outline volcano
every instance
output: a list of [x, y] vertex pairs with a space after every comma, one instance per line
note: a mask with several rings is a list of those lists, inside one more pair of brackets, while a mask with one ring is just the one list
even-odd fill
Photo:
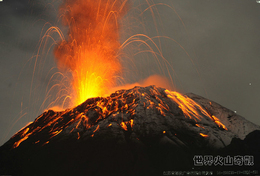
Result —
[[[90, 98], [76, 107], [59, 112], [48, 110], [18, 132], [0, 148], [0, 174], [25, 175], [131, 175], [177, 175], [181, 173], [185, 175], [197, 173], [201, 175], [208, 173], [212, 176], [218, 172], [231, 171], [236, 172], [246, 170], [251, 174], [257, 174], [260, 167], [260, 127], [248, 121], [234, 112], [212, 101], [191, 93], [184, 95], [154, 86], [138, 87], [127, 90], [119, 90], [107, 97]], [[205, 162], [205, 158], [214, 158], [210, 161]], [[225, 162], [227, 157], [231, 162]]]

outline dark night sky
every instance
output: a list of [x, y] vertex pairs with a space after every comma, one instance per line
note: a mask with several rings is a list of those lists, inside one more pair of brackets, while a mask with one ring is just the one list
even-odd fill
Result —
[[[152, 4], [157, 4], [158, 15], [155, 12], [158, 34], [156, 30], [150, 11], [146, 11], [140, 16], [141, 11], [148, 7], [144, 0], [137, 0], [133, 3], [133, 7], [123, 21], [122, 41], [136, 33], [143, 33], [151, 37], [158, 36], [167, 36], [180, 43], [190, 56], [189, 58], [184, 50], [172, 40], [162, 38], [153, 40], [160, 46], [164, 56], [174, 69], [171, 73], [175, 79], [175, 85], [180, 92], [192, 92], [210, 99], [236, 112], [240, 115], [260, 126], [260, 119], [258, 113], [260, 106], [260, 68], [260, 32], [260, 5], [254, 0], [219, 0], [215, 1], [195, 0], [154, 0]], [[66, 35], [66, 28], [62, 27], [57, 17], [60, 1], [48, 0], [39, 0], [35, 1], [25, 0], [3, 0], [0, 4], [0, 94], [0, 145], [7, 141], [14, 133], [41, 114], [47, 106], [43, 102], [47, 85], [51, 75], [50, 69], [55, 66], [51, 50], [44, 61], [34, 76], [34, 81], [31, 88], [33, 68], [40, 39], [44, 32], [53, 25], [61, 28]], [[137, 71], [133, 74], [129, 70], [124, 75], [126, 80], [130, 83], [144, 79], [153, 74], [161, 74], [155, 61], [151, 54], [138, 54], [133, 57]], [[125, 67], [132, 68], [126, 60], [126, 58], [122, 58]], [[142, 20], [142, 23], [136, 22], [132, 19]], [[169, 5], [175, 9], [167, 7], [161, 3]], [[54, 38], [58, 39], [57, 35], [53, 34]], [[184, 27], [179, 17], [183, 20]]]

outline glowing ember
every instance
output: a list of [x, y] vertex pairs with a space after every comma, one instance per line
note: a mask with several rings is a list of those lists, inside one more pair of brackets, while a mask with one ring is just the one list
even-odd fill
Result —
[[121, 127], [126, 131], [127, 131], [127, 127], [125, 123], [123, 122], [121, 122]]
[[208, 137], [208, 135], [201, 133], [199, 134], [203, 137]]
[[99, 124], [97, 127], [93, 132], [94, 134], [98, 129], [99, 131]]
[[225, 125], [222, 124], [218, 118], [213, 115], [212, 116], [212, 117], [217, 125], [222, 128], [226, 130], [228, 129], [226, 128]]
[[133, 127], [134, 122], [132, 118], [130, 121], [130, 125], [132, 129]]
[[198, 124], [196, 124], [197, 127], [205, 129], [204, 127]]
[[71, 94], [73, 98], [73, 106], [80, 104], [90, 97], [96, 97], [104, 95], [108, 93], [108, 89], [115, 83], [115, 79], [117, 75], [121, 70], [121, 65], [118, 59], [118, 53], [120, 45], [119, 40], [119, 19], [123, 16], [126, 11], [126, 4], [127, 0], [119, 0], [115, 1], [105, 0], [73, 0], [75, 1], [66, 0], [60, 10], [62, 15], [64, 24], [69, 26], [69, 31], [68, 40], [61, 41], [57, 48], [55, 50], [55, 55], [60, 69], [71, 71], [72, 76], [71, 80], [72, 86]]

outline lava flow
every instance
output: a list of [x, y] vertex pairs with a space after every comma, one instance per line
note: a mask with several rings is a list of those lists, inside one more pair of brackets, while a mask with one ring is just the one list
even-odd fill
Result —
[[119, 19], [127, 12], [127, 0], [118, 0], [114, 1], [110, 0], [65, 0], [60, 9], [61, 14], [64, 25], [69, 25], [68, 41], [64, 40], [59, 43], [54, 52], [56, 57], [59, 69], [71, 72], [72, 77], [70, 81], [72, 85], [71, 95], [72, 99], [72, 106], [78, 105], [91, 97], [103, 96], [108, 93], [108, 89], [114, 86], [117, 75], [121, 70], [121, 65], [118, 59], [119, 49], [120, 45], [119, 40]]
[[[124, 131], [132, 131], [135, 127], [135, 122], [140, 123], [140, 120], [145, 119], [153, 119], [153, 113], [160, 117], [163, 121], [169, 117], [173, 119], [179, 116], [187, 120], [191, 120], [196, 126], [199, 135], [205, 138], [209, 137], [208, 130], [203, 124], [211, 125], [214, 128], [222, 130], [227, 130], [224, 124], [222, 124], [218, 118], [208, 112], [200, 105], [190, 98], [179, 93], [160, 88], [156, 88], [155, 86], [144, 87], [137, 87], [127, 90], [119, 90], [107, 97], [90, 98], [80, 105], [74, 108], [59, 112], [55, 112], [51, 110], [45, 112], [34, 121], [25, 127], [12, 137], [13, 143], [13, 148], [18, 147], [23, 142], [27, 140], [36, 145], [46, 145], [57, 135], [65, 136], [69, 135], [78, 140], [83, 136], [88, 137], [94, 137], [94, 133], [96, 133], [100, 130], [116, 126]], [[171, 109], [176, 109], [177, 106], [182, 112], [180, 115], [178, 111]], [[166, 130], [162, 128], [161, 133], [166, 134]]]
[[[107, 175], [111, 176], [120, 175], [160, 175], [161, 171], [170, 168], [177, 170], [182, 167], [192, 171], [194, 154], [212, 153], [222, 157], [233, 143], [237, 141], [238, 147], [229, 149], [230, 152], [244, 150], [244, 157], [254, 149], [257, 157], [260, 151], [255, 147], [260, 127], [235, 114], [234, 112], [204, 98], [193, 94], [182, 95], [176, 92], [153, 86], [147, 87], [135, 87], [131, 89], [117, 91], [106, 97], [90, 98], [76, 107], [59, 112], [50, 110], [46, 111], [33, 122], [26, 126], [16, 134], [0, 148], [0, 172], [15, 175], [34, 175], [38, 173], [45, 175], [77, 175]], [[159, 172], [152, 171], [151, 174], [147, 174], [147, 170], [154, 169], [155, 166]], [[138, 174], [142, 167], [145, 167], [143, 174]], [[149, 169], [145, 168], [147, 163], [152, 163]], [[230, 153], [235, 156], [241, 153]], [[180, 158], [186, 159], [180, 162]], [[249, 136], [253, 133], [253, 138]], [[250, 142], [246, 141], [251, 138]]]

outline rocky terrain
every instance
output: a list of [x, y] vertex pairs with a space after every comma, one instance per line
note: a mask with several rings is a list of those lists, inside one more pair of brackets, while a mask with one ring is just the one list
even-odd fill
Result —
[[[260, 127], [250, 122], [228, 109], [212, 101], [191, 93], [184, 95], [154, 86], [147, 87], [137, 87], [127, 90], [119, 90], [107, 97], [90, 98], [79, 106], [59, 112], [50, 110], [45, 112], [28, 125], [18, 132], [0, 148], [0, 174], [25, 175], [149, 175], [169, 175], [171, 171], [198, 171], [209, 170], [213, 172], [220, 170], [235, 170], [243, 168], [256, 171], [260, 166], [259, 160], [260, 156]], [[254, 164], [242, 167], [234, 166], [227, 167], [221, 166], [195, 166], [194, 157], [198, 155], [226, 156], [247, 155], [254, 156]]]

